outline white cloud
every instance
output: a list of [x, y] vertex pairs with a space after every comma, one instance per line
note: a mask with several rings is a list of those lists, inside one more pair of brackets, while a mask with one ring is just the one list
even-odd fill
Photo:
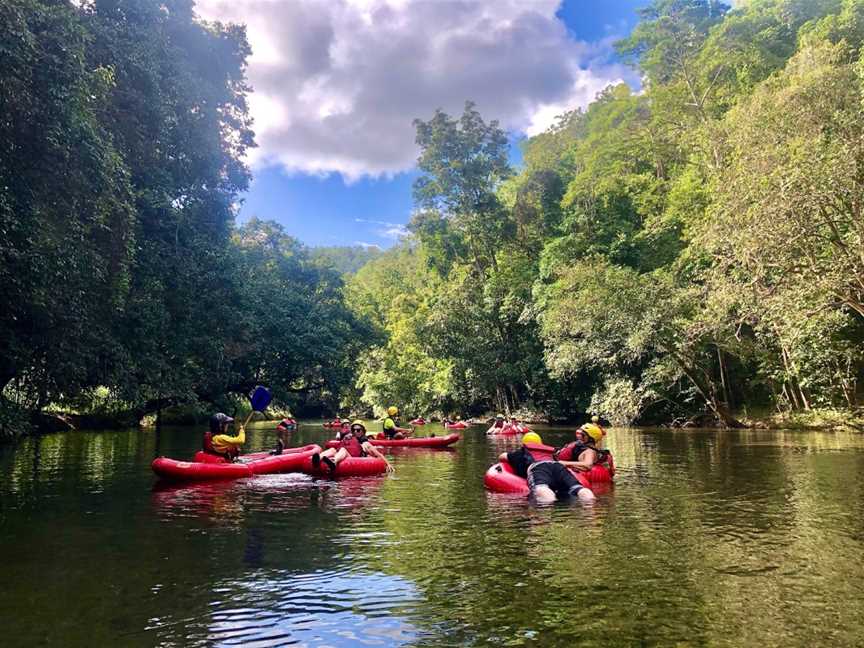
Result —
[[359, 218], [355, 218], [354, 222], [379, 226], [384, 226], [374, 228], [374, 233], [383, 238], [398, 240], [409, 235], [406, 225], [402, 223]]
[[366, 223], [371, 224], [382, 225], [392, 227], [398, 227], [402, 224], [393, 222], [386, 221], [374, 220], [359, 218], [355, 218], [354, 221], [358, 223]]
[[466, 99], [474, 100], [485, 119], [499, 119], [506, 129], [533, 134], [549, 126], [557, 114], [588, 103], [602, 88], [627, 74], [621, 67], [608, 64], [603, 56], [610, 42], [588, 44], [571, 40], [563, 23], [554, 16], [560, 0], [234, 0], [198, 0], [197, 9], [203, 18], [246, 23], [253, 52], [249, 62], [249, 78], [254, 89], [250, 102], [259, 147], [251, 153], [253, 165], [278, 164], [290, 171], [313, 173], [340, 172], [350, 181], [365, 175], [391, 174], [413, 167], [417, 156], [412, 119], [427, 119], [439, 107], [452, 114], [459, 114]]
[[407, 236], [409, 233], [406, 227], [401, 225], [390, 227], [383, 229], [377, 231], [378, 235], [382, 237], [397, 240]]

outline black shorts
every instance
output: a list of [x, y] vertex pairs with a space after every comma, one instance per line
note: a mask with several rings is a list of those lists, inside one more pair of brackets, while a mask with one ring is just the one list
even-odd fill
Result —
[[389, 430], [384, 430], [383, 433], [386, 439], [393, 439], [395, 436], [398, 430], [392, 429]]
[[541, 461], [531, 465], [528, 471], [528, 484], [532, 491], [538, 486], [547, 486], [554, 491], [558, 499], [564, 499], [570, 496], [575, 496], [583, 487], [569, 470], [560, 463], [553, 461]]

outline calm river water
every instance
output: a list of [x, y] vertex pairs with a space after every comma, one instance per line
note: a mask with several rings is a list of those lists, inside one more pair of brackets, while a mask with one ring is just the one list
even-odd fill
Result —
[[[211, 485], [160, 487], [148, 467], [156, 454], [188, 459], [199, 444], [200, 431], [187, 428], [155, 432], [138, 430], [46, 436], [0, 449], [0, 551], [4, 557], [0, 583], [0, 634], [3, 646], [457, 646], [474, 645], [543, 646], [862, 646], [864, 637], [864, 436], [839, 433], [612, 430], [606, 440], [619, 468], [615, 486], [592, 506], [559, 504], [545, 508], [484, 491], [481, 475], [508, 442], [486, 440], [480, 427], [469, 430], [453, 451], [405, 450], [393, 453], [395, 476], [318, 483], [302, 475], [277, 475]], [[250, 433], [249, 451], [271, 446], [273, 429], [258, 427]], [[295, 445], [325, 440], [325, 431], [310, 424], [295, 434]], [[545, 441], [560, 444], [571, 437], [567, 431], [540, 428]]]

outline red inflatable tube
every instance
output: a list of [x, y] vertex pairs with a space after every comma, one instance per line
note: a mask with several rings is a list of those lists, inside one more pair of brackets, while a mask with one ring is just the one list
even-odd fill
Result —
[[[416, 447], [437, 448], [446, 447], [458, 442], [461, 438], [459, 434], [454, 433], [445, 436], [437, 437], [411, 437], [400, 439], [370, 439], [370, 442], [377, 447]], [[326, 443], [327, 448], [332, 448], [339, 447], [340, 442], [336, 440], [331, 440]]]
[[341, 423], [340, 421], [329, 421], [331, 422], [326, 422], [322, 423], [323, 427], [325, 428], [332, 429], [336, 429], [340, 428], [342, 424]]
[[199, 481], [225, 479], [234, 479], [253, 476], [252, 470], [248, 465], [237, 463], [210, 463], [181, 461], [164, 457], [158, 457], [152, 462], [151, 467], [155, 474], [162, 479], [177, 481]]
[[510, 425], [507, 425], [503, 427], [492, 432], [487, 433], [491, 436], [511, 436], [524, 434], [533, 431], [527, 427], [516, 428]]
[[469, 427], [469, 425], [463, 422], [458, 422], [454, 423], [446, 423], [445, 426], [446, 429], [455, 429], [460, 430], [465, 429]]
[[426, 423], [425, 419], [421, 417], [415, 419], [411, 421], [410, 422], [411, 425], [419, 426], [420, 425], [425, 425]]
[[161, 478], [176, 481], [199, 481], [223, 479], [236, 479], [261, 474], [299, 472], [304, 459], [321, 450], [318, 445], [312, 444], [302, 447], [285, 449], [281, 455], [271, 455], [267, 453], [258, 453], [241, 456], [238, 462], [230, 463], [221, 457], [199, 451], [195, 456], [195, 461], [191, 462], [180, 461], [163, 457], [156, 458], [151, 465], [154, 472]]
[[376, 457], [349, 457], [340, 462], [337, 466], [335, 473], [331, 474], [325, 464], [321, 463], [318, 469], [314, 467], [310, 455], [305, 457], [297, 470], [316, 477], [334, 477], [369, 476], [378, 475], [386, 472], [387, 465], [385, 461]]
[[[484, 475], [484, 484], [489, 490], [500, 493], [527, 495], [529, 491], [527, 480], [515, 474], [509, 463], [505, 460], [491, 466]], [[611, 482], [614, 469], [610, 470], [606, 465], [597, 464], [592, 467], [590, 471], [571, 471], [582, 486], [594, 489], [597, 485]], [[542, 460], [535, 449], [529, 447], [535, 457]], [[551, 458], [551, 455], [541, 457], [545, 459]], [[610, 453], [609, 457], [610, 465], [612, 461]]]

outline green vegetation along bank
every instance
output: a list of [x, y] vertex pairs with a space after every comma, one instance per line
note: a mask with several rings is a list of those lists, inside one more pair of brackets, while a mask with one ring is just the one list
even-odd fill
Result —
[[403, 244], [368, 261], [359, 253], [311, 252], [270, 221], [235, 224], [236, 200], [249, 181], [243, 155], [254, 143], [247, 107], [246, 60], [250, 53], [242, 26], [202, 23], [188, 1], [116, 0], [84, 3], [13, 0], [0, 5], [0, 276], [6, 300], [0, 314], [0, 424], [6, 435], [26, 428], [33, 412], [102, 410], [134, 417], [173, 405], [221, 405], [259, 383], [270, 385], [277, 402], [310, 414], [398, 405], [408, 414], [529, 410], [564, 420], [595, 411], [613, 423], [708, 423], [737, 426], [771, 415], [793, 420], [853, 421], [860, 404], [864, 341], [864, 58], [864, 3], [860, 0], [752, 0], [734, 9], [708, 0], [657, 0], [646, 7], [638, 27], [616, 47], [643, 75], [639, 93], [624, 85], [607, 88], [588, 108], [563, 115], [554, 128], [524, 143], [524, 167], [511, 167], [506, 134], [469, 104], [458, 118], [439, 112], [416, 123], [420, 158], [411, 235]]
[[606, 89], [588, 108], [562, 116], [555, 128], [524, 143], [524, 169], [510, 167], [505, 134], [495, 122], [486, 123], [470, 103], [458, 119], [438, 112], [428, 121], [416, 121], [422, 176], [414, 186], [418, 210], [411, 223], [412, 239], [361, 269], [349, 282], [347, 295], [353, 311], [385, 334], [387, 342], [362, 353], [359, 382], [364, 403], [400, 402], [413, 412], [464, 406], [538, 410], [560, 419], [595, 411], [615, 423], [717, 423], [733, 427], [763, 419], [779, 425], [855, 421], [860, 400], [864, 333], [864, 58], [864, 3], [859, 0], [754, 0], [733, 11], [717, 1], [657, 0], [642, 11], [642, 21], [617, 50], [641, 71], [644, 86], [638, 94], [624, 84]]

